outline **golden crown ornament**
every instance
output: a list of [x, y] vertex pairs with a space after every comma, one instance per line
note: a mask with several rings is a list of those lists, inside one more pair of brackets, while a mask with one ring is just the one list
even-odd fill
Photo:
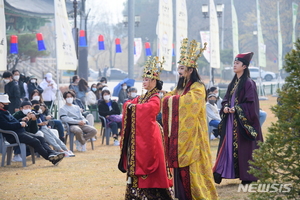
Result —
[[148, 57], [148, 59], [145, 63], [144, 68], [144, 73], [142, 77], [144, 78], [146, 77], [148, 78], [160, 80], [160, 75], [163, 69], [162, 65], [165, 63], [164, 56], [162, 59], [164, 60], [162, 61], [157, 60], [160, 58], [156, 57]]
[[181, 47], [180, 50], [181, 50], [180, 55], [181, 53], [180, 59], [178, 62], [178, 64], [188, 67], [198, 68], [197, 63], [198, 58], [202, 55], [203, 51], [206, 50], [207, 43], [204, 43], [204, 47], [202, 48], [200, 48], [200, 43], [195, 40], [192, 40], [189, 44], [189, 42], [188, 38], [184, 38], [182, 41]]

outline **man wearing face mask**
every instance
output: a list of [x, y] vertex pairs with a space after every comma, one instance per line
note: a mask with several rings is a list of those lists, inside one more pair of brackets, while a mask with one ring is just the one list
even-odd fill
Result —
[[[212, 126], [217, 130], [219, 124], [221, 120], [218, 109], [216, 102], [217, 102], [217, 98], [215, 94], [214, 93], [210, 93], [208, 97], [208, 102], [206, 104], [206, 112], [209, 123], [209, 126]], [[215, 134], [217, 134], [217, 131], [214, 131], [214, 133], [215, 137], [219, 136]]]
[[[44, 134], [40, 131], [38, 131], [37, 119], [35, 115], [31, 112], [31, 107], [32, 105], [30, 101], [23, 101], [20, 106], [20, 111], [14, 113], [13, 116], [13, 117], [22, 122], [22, 121], [27, 123], [27, 125], [25, 128], [25, 129], [28, 133], [26, 134], [32, 134], [36, 136], [44, 137]], [[22, 160], [21, 156], [20, 155], [20, 148], [18, 147], [14, 147], [14, 156], [12, 160], [13, 161], [17, 162], [21, 162]]]
[[19, 108], [21, 101], [20, 91], [18, 86], [17, 86], [13, 80], [13, 76], [11, 72], [7, 71], [3, 73], [3, 81], [5, 82], [5, 86], [4, 88], [5, 92], [9, 97], [10, 102], [12, 102], [9, 105], [8, 111], [12, 114], [19, 110]]
[[[50, 148], [42, 137], [33, 135], [27, 132], [26, 132], [25, 128], [28, 124], [24, 121], [20, 122], [10, 114], [7, 110], [9, 106], [10, 101], [8, 95], [4, 94], [6, 95], [0, 95], [0, 128], [4, 130], [10, 130], [15, 132], [18, 136], [20, 142], [33, 147], [37, 153], [38, 152], [44, 159], [51, 161], [53, 165], [58, 165], [61, 160], [65, 157], [64, 153], [57, 153]], [[9, 134], [3, 134], [7, 141], [7, 142], [11, 143], [15, 143], [16, 142], [14, 136]]]
[[94, 127], [87, 124], [88, 122], [84, 116], [82, 114], [80, 108], [76, 105], [72, 104], [75, 97], [74, 93], [70, 91], [68, 91], [63, 94], [63, 98], [65, 99], [66, 103], [63, 107], [60, 108], [60, 119], [64, 122], [69, 124], [70, 126], [70, 131], [74, 133], [76, 138], [75, 145], [76, 143], [76, 149], [79, 151], [86, 151], [86, 142], [97, 134], [97, 130]]
[[29, 78], [29, 83], [27, 85], [28, 89], [28, 93], [30, 96], [35, 89], [39, 91], [41, 95], [43, 93], [43, 89], [39, 86], [37, 82], [37, 78], [36, 78], [32, 76]]
[[20, 97], [23, 98], [25, 97], [25, 93], [24, 86], [23, 87], [24, 82], [20, 79], [20, 74], [19, 70], [16, 69], [12, 71], [14, 83], [19, 87], [20, 93]]
[[127, 85], [128, 84], [124, 83], [121, 85], [121, 89], [118, 96], [118, 104], [123, 104], [125, 99], [129, 98], [128, 97], [127, 92]]

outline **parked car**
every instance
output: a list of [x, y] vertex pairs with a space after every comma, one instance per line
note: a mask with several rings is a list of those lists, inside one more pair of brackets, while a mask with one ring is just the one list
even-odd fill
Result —
[[116, 68], [110, 68], [110, 75], [109, 80], [121, 80], [127, 78], [128, 78], [128, 73], [120, 69]]
[[[267, 81], [271, 81], [272, 79], [276, 79], [276, 74], [274, 72], [266, 71], [265, 71], [261, 69], [261, 78]], [[249, 67], [250, 75], [251, 78], [256, 79], [259, 77], [259, 67]]]
[[97, 80], [98, 78], [98, 71], [92, 70], [94, 69], [89, 68], [88, 75], [90, 78]]

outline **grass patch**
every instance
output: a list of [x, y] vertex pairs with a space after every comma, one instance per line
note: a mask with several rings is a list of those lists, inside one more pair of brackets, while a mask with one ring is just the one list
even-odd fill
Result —
[[[100, 123], [95, 123], [98, 133], [98, 139], [94, 142], [95, 150], [91, 150], [91, 145], [87, 143], [87, 152], [79, 152], [75, 151], [76, 157], [72, 158], [66, 158], [56, 167], [42, 158], [36, 158], [36, 164], [31, 163], [30, 157], [27, 158], [27, 167], [23, 168], [21, 163], [14, 163], [10, 166], [0, 167], [0, 199], [5, 200], [20, 199], [31, 200], [71, 199], [106, 200], [119, 200], [124, 199], [126, 180], [126, 175], [120, 172], [117, 168], [118, 161], [120, 154], [118, 146], [112, 146], [113, 140], [111, 139], [109, 146], [103, 145], [99, 133], [100, 127]], [[238, 185], [241, 182], [237, 179], [229, 180], [224, 179], [220, 185], [216, 185], [220, 199], [225, 200], [235, 200], [247, 199], [247, 193], [237, 193]], [[276, 120], [269, 107], [276, 104], [276, 97], [267, 96], [269, 99], [265, 101], [260, 101], [260, 107], [267, 112], [267, 118], [262, 128], [264, 136], [268, 133], [267, 128]], [[211, 145], [212, 157], [214, 162], [217, 150], [218, 140], [212, 140]]]

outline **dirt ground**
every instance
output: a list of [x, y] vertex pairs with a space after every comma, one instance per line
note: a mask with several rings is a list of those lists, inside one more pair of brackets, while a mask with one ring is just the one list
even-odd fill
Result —
[[[66, 158], [55, 168], [50, 162], [40, 158], [36, 158], [36, 164], [32, 164], [29, 156], [27, 159], [27, 167], [23, 168], [21, 163], [14, 163], [10, 166], [0, 167], [0, 199], [5, 200], [9, 200], [22, 199], [26, 200], [55, 199], [76, 199], [99, 200], [119, 200], [124, 199], [125, 185], [126, 185], [125, 174], [121, 173], [117, 168], [118, 159], [120, 154], [119, 147], [113, 145], [112, 139], [109, 146], [101, 145], [100, 131], [97, 132], [98, 139], [94, 142], [95, 150], [91, 150], [91, 145], [87, 143], [87, 152], [79, 152], [75, 151], [76, 157], [72, 158]], [[240, 181], [236, 179], [234, 180], [224, 180], [220, 185], [216, 185], [220, 199], [225, 200], [238, 200], [247, 199], [247, 193], [238, 193], [237, 191]], [[264, 136], [268, 133], [267, 129], [276, 119], [269, 109], [272, 105], [276, 104], [276, 97], [268, 96], [268, 100], [260, 102], [261, 108], [267, 112], [268, 116], [263, 128]], [[218, 138], [211, 142], [212, 159], [214, 163], [218, 142]], [[95, 123], [97, 130], [100, 130], [100, 123]]]

